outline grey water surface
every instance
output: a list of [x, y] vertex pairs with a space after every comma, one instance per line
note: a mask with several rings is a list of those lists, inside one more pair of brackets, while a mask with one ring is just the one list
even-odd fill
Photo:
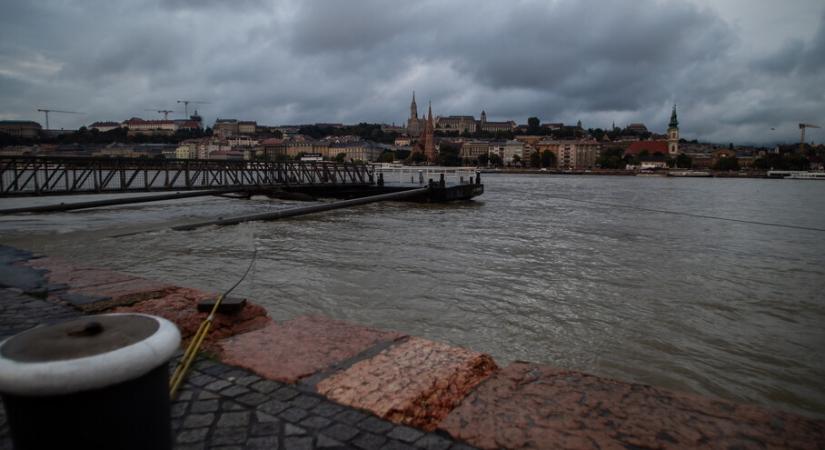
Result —
[[[258, 258], [249, 277], [236, 291], [265, 306], [278, 321], [310, 312], [444, 341], [492, 354], [502, 366], [512, 360], [528, 360], [627, 380], [769, 406], [825, 418], [825, 232], [710, 219], [615, 206], [619, 205], [825, 229], [825, 182], [814, 181], [522, 175], [484, 175], [486, 193], [473, 202], [444, 205], [400, 203], [374, 204], [282, 221], [178, 232], [168, 231], [169, 225], [295, 206], [300, 203], [266, 199], [197, 198], [45, 215], [17, 215], [0, 217], [0, 242], [87, 264], [212, 291], [227, 289], [244, 272], [256, 247]], [[0, 199], [0, 209], [90, 198], [54, 198]]]

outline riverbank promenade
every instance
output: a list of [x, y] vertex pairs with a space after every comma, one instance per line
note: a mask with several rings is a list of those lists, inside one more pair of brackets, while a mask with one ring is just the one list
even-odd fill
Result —
[[[538, 364], [518, 361], [501, 368], [489, 355], [435, 341], [318, 316], [300, 316], [283, 322], [272, 318], [250, 299], [239, 311], [218, 315], [200, 356], [171, 406], [175, 446], [181, 449], [244, 448], [279, 449], [344, 448], [435, 449], [496, 448], [825, 448], [825, 421], [758, 407], [615, 380]], [[185, 341], [192, 337], [207, 313], [198, 311], [197, 305], [217, 295], [39, 255], [0, 245], [0, 340], [38, 325], [93, 313], [138, 312], [162, 316], [177, 324]], [[0, 417], [0, 448], [12, 448], [5, 414]]]

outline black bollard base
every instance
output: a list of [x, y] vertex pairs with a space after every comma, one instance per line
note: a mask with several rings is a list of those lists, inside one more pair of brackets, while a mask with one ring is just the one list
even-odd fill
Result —
[[170, 420], [169, 377], [166, 363], [137, 378], [99, 389], [64, 395], [36, 396], [2, 395], [15, 450], [23, 450], [74, 448], [89, 450], [118, 449], [123, 450], [172, 449], [172, 440]]

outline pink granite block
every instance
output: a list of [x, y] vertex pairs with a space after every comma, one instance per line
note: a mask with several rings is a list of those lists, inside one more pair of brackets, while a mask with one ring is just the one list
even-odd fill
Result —
[[378, 330], [327, 318], [314, 316], [303, 316], [283, 323], [271, 323], [261, 329], [233, 337], [220, 342], [221, 356], [225, 363], [246, 368], [266, 378], [283, 382], [292, 383], [353, 357], [379, 343], [393, 341], [403, 336], [398, 333]]
[[783, 448], [812, 449], [825, 447], [825, 422], [749, 405], [741, 405], [716, 399], [680, 393], [639, 384], [628, 383], [572, 371], [527, 363], [517, 362], [498, 372], [481, 385], [442, 421], [439, 427], [454, 437], [484, 449], [503, 448], [617, 449], [632, 448]]
[[406, 341], [383, 351], [374, 357], [357, 363], [348, 369], [322, 380], [317, 387], [320, 393], [339, 403], [370, 411], [379, 416], [395, 422], [407, 424], [430, 430], [458, 404], [471, 389], [491, 374], [497, 367], [489, 355], [415, 337]]

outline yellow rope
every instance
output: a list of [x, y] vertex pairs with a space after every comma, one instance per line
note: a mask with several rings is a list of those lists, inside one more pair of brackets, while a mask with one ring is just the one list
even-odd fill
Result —
[[198, 353], [198, 351], [210, 328], [216, 312], [224, 297], [222, 293], [217, 299], [210, 313], [207, 317], [200, 325], [192, 339], [175, 371], [170, 380], [170, 398], [174, 398], [188, 371], [191, 365]]

